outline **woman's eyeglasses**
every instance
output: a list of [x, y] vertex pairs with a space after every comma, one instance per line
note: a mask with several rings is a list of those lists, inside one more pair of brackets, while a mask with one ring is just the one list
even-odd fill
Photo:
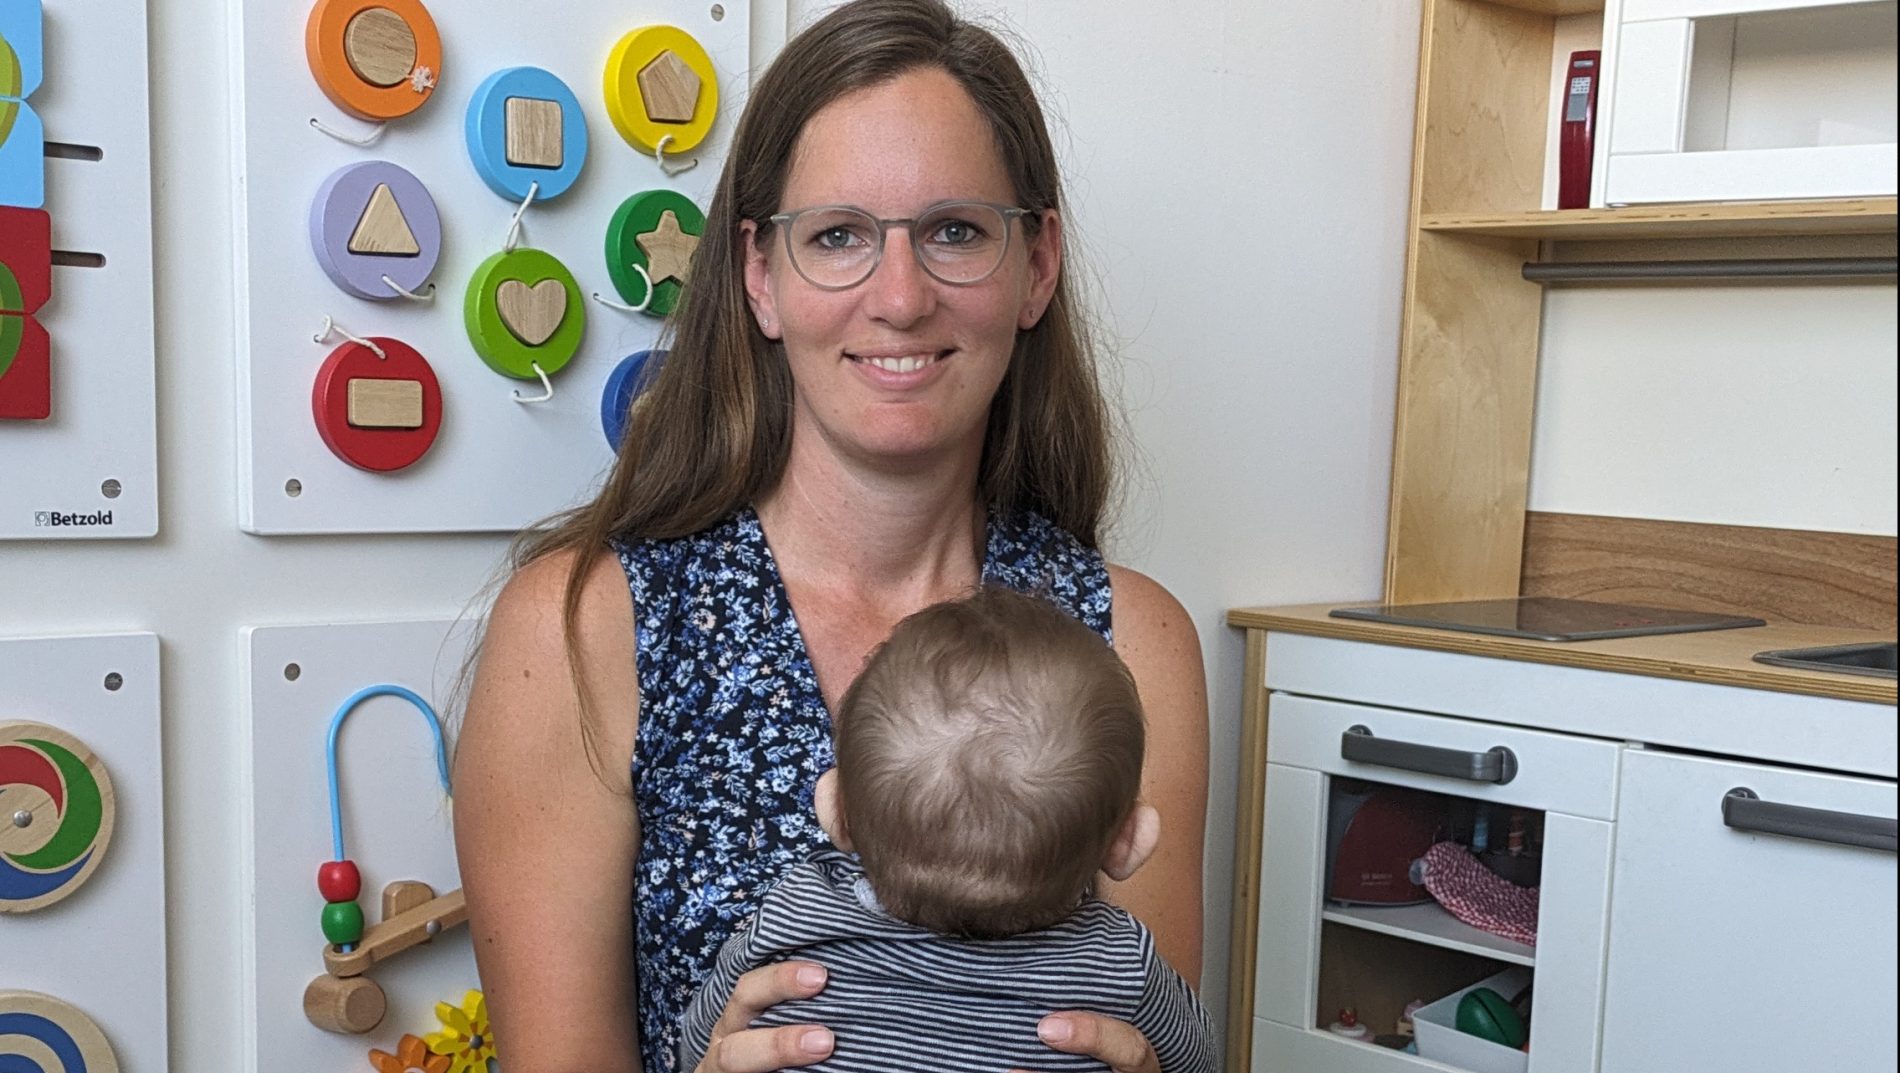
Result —
[[936, 280], [953, 285], [971, 285], [987, 279], [1002, 265], [1009, 248], [1013, 220], [1029, 214], [1030, 210], [978, 201], [937, 203], [915, 218], [885, 219], [851, 206], [820, 206], [769, 217], [784, 233], [787, 251], [795, 270], [812, 285], [827, 290], [846, 290], [867, 280], [881, 261], [888, 229], [898, 226], [909, 232], [911, 249], [921, 267]]

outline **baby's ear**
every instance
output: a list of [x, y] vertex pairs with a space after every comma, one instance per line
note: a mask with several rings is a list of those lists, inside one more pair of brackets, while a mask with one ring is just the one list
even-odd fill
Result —
[[1101, 869], [1111, 878], [1118, 882], [1127, 880], [1147, 861], [1157, 847], [1160, 834], [1160, 822], [1157, 810], [1146, 804], [1138, 803], [1125, 821], [1105, 854]]
[[822, 774], [815, 787], [814, 798], [815, 811], [820, 825], [837, 848], [846, 852], [853, 851], [838, 782], [837, 771], [835, 767]]

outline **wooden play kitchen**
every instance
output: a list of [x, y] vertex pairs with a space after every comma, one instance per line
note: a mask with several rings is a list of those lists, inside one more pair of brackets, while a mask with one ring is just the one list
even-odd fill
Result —
[[[1388, 1073], [1441, 1068], [1326, 1031], [1343, 1008], [1378, 1033], [1390, 1033], [1407, 1004], [1441, 998], [1514, 966], [1535, 974], [1528, 1053], [1509, 1069], [1534, 1073], [1878, 1068], [1892, 1048], [1882, 1033], [1823, 1033], [1815, 1027], [1834, 1018], [1879, 1025], [1894, 1009], [1896, 734], [1894, 681], [1768, 666], [1752, 660], [1755, 651], [1893, 636], [1801, 624], [1595, 641], [1549, 642], [1337, 619], [1323, 606], [1235, 610], [1228, 621], [1248, 631], [1229, 1033], [1229, 1070]], [[1350, 780], [1417, 791], [1534, 818], [1541, 831], [1537, 942], [1513, 942], [1462, 922], [1436, 903], [1391, 908], [1336, 905], [1325, 877], [1329, 790]]]
[[[1566, 642], [1529, 639], [1519, 620], [1482, 632], [1334, 618], [1338, 604], [1233, 610], [1228, 622], [1247, 632], [1227, 1048], [1229, 1073], [1405, 1073], [1449, 1068], [1502, 1073], [1651, 1073], [1664, 1069], [1787, 1070], [1891, 1067], [1888, 1033], [1829, 1031], [1828, 1024], [1891, 1025], [1895, 998], [1896, 691], [1893, 679], [1765, 663], [1757, 655], [1853, 645], [1890, 662], [1895, 619], [1894, 537], [1532, 512], [1527, 497], [1544, 285], [1574, 279], [1892, 278], [1896, 211], [1892, 187], [1821, 200], [1734, 201], [1714, 187], [1699, 201], [1556, 210], [1545, 207], [1552, 74], [1574, 43], [1572, 16], [1604, 15], [1603, 99], [1632, 111], [1643, 79], [1619, 77], [1617, 43], [1696, 23], [1706, 43], [1755, 16], [1809, 18], [1800, 0], [1426, 0], [1424, 14], [1383, 605], [1562, 599], [1755, 617], [1768, 624], [1702, 632]], [[1433, 840], [1524, 869], [1503, 891], [1532, 899], [1535, 924], [1526, 943], [1486, 917], [1500, 903], [1449, 897], [1366, 904]], [[1457, 1015], [1463, 996], [1484, 987], [1526, 1004], [1528, 1039], [1477, 1038]], [[1429, 801], [1437, 811], [1420, 834], [1400, 821], [1341, 823], [1341, 800]], [[1782, 186], [1754, 197], [1792, 196], [1822, 153], [1776, 152]], [[1609, 113], [1597, 120], [1597, 200], [1609, 149], [1635, 146]], [[1688, 158], [1707, 148], [1682, 129], [1660, 148]], [[1645, 79], [1689, 93], [1701, 84], [1674, 67], [1675, 84], [1651, 67]], [[1341, 889], [1341, 853], [1369, 863]], [[1623, 158], [1625, 187], [1649, 164]], [[1692, 178], [1695, 161], [1655, 165]], [[1862, 171], [1812, 181], [1867, 182]]]

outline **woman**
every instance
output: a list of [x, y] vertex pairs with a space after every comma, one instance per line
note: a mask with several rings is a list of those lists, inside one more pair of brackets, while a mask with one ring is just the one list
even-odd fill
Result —
[[[1199, 980], [1206, 729], [1204, 682], [1195, 633], [1180, 604], [1142, 574], [1105, 564], [1094, 547], [1110, 480], [1103, 405], [1063, 278], [1058, 172], [1035, 96], [1007, 49], [933, 0], [863, 0], [836, 10], [794, 39], [753, 88], [711, 208], [667, 361], [635, 411], [614, 472], [598, 499], [526, 543], [492, 613], [457, 757], [457, 839], [478, 962], [509, 1073], [625, 1073], [673, 1073], [678, 1018], [722, 943], [780, 871], [823, 842], [810, 808], [813, 781], [831, 763], [828, 713], [870, 652], [905, 615], [987, 581], [1040, 592], [1106, 635], [1134, 672], [1152, 721], [1143, 796], [1162, 812], [1165, 834], [1155, 860], [1128, 884], [1103, 888], [1155, 931], [1162, 952], [1189, 981]], [[758, 1010], [823, 989], [821, 967], [790, 962], [750, 973], [736, 991], [700, 1073], [758, 1073], [822, 1061], [833, 1042], [824, 1026], [747, 1030]], [[1130, 1073], [1155, 1069], [1151, 1049], [1131, 1026], [1093, 1015], [1058, 1012], [1040, 1025], [1045, 1042]]]

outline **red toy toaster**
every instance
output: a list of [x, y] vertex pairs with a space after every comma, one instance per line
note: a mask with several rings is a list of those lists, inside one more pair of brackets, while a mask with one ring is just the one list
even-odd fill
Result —
[[1445, 830], [1445, 805], [1435, 795], [1348, 780], [1334, 780], [1328, 818], [1327, 898], [1338, 903], [1372, 905], [1406, 905], [1431, 901], [1430, 893], [1410, 878], [1412, 862], [1423, 856]]

